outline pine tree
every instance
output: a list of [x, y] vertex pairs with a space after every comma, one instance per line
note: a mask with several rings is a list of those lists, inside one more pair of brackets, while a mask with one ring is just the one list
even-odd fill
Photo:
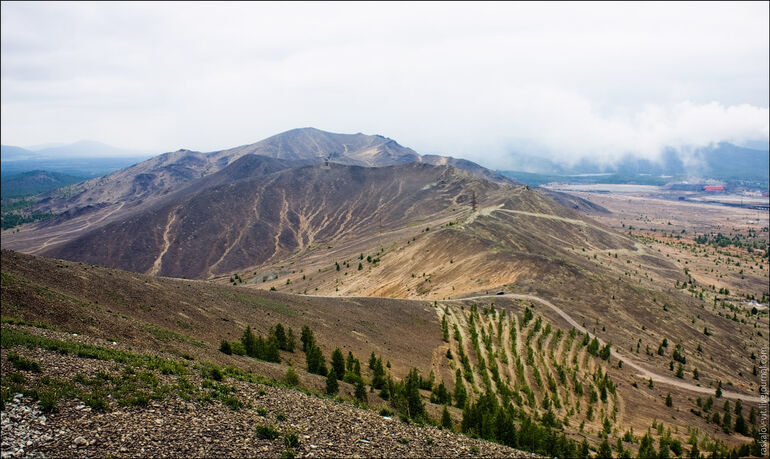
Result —
[[454, 396], [457, 408], [464, 408], [467, 397], [467, 394], [462, 377], [460, 369], [456, 369], [456, 379], [454, 392]]
[[331, 359], [331, 366], [337, 376], [338, 379], [342, 379], [345, 373], [345, 360], [341, 351], [339, 348], [335, 348], [332, 354]]
[[355, 384], [355, 398], [364, 403], [368, 402], [367, 401], [367, 392], [362, 380], [359, 379]]
[[598, 340], [595, 336], [588, 346], [587, 350], [591, 355], [596, 356], [597, 356], [599, 348], [599, 344]]
[[369, 369], [373, 371], [375, 369], [376, 361], [377, 360], [374, 352], [372, 350], [368, 364], [369, 368]]
[[694, 445], [693, 443], [690, 453], [690, 458], [700, 458], [701, 456], [698, 447], [697, 443], [695, 443]]
[[303, 325], [300, 338], [302, 343], [302, 351], [306, 353], [314, 347], [315, 343], [312, 330], [306, 325]]
[[440, 384], [433, 389], [430, 399], [432, 403], [439, 404], [451, 404], [451, 395], [447, 389], [442, 381]]
[[612, 451], [607, 439], [605, 438], [600, 445], [600, 447], [597, 456], [594, 456], [598, 459], [612, 459], [613, 457]]
[[441, 426], [449, 430], [453, 430], [453, 425], [451, 416], [446, 405], [445, 404], [442, 413], [441, 422]]
[[374, 364], [373, 373], [372, 386], [377, 389], [381, 389], [384, 385], [386, 381], [385, 378], [385, 371], [381, 359], [377, 357]]
[[261, 358], [264, 360], [272, 362], [280, 362], [280, 356], [278, 350], [279, 346], [273, 336], [270, 339], [266, 341], [264, 349], [264, 354]]
[[727, 409], [722, 419], [722, 428], [724, 432], [724, 433], [729, 434], [732, 432], [732, 418], [731, 413]]
[[609, 360], [609, 359], [611, 355], [611, 344], [607, 343], [601, 350], [599, 353], [599, 357], [603, 359], [604, 360]]
[[639, 459], [655, 459], [658, 455], [654, 445], [653, 440], [648, 431], [641, 439], [638, 455]]
[[672, 398], [670, 393], [669, 392], [666, 398], [665, 403], [667, 407], [672, 407], [673, 403]]
[[272, 333], [275, 338], [278, 348], [282, 350], [286, 350], [287, 344], [287, 339], [285, 330], [282, 324], [279, 323], [273, 328]]
[[293, 353], [296, 345], [296, 341], [295, 336], [293, 330], [289, 327], [286, 339], [286, 348], [285, 350]]
[[333, 395], [338, 393], [339, 387], [336, 374], [333, 368], [327, 373], [326, 386], [326, 394]]
[[579, 456], [581, 458], [589, 458], [591, 457], [589, 447], [586, 439], [584, 438], [582, 443], [581, 444], [581, 448]]
[[677, 370], [675, 376], [681, 379], [685, 378], [684, 377], [684, 372], [682, 364], [680, 364], [682, 363], [678, 364]]
[[738, 413], [740, 414], [737, 414], [736, 420], [734, 428], [735, 431], [743, 435], [748, 435], [748, 429], [744, 418], [742, 413]]
[[251, 329], [250, 325], [247, 325], [247, 328], [245, 329], [241, 339], [241, 341], [246, 351], [246, 355], [254, 357], [256, 356], [256, 348], [255, 346], [256, 342], [256, 338], [254, 334]]
[[226, 340], [222, 340], [220, 346], [220, 351], [228, 355], [232, 355], [232, 351], [230, 343]]
[[445, 313], [442, 318], [442, 333], [443, 341], [448, 342], [449, 342], [449, 334], [448, 323], [447, 318]]
[[393, 400], [394, 406], [404, 414], [411, 418], [416, 418], [424, 414], [424, 405], [419, 393], [420, 385], [420, 376], [416, 368], [413, 368], [404, 380], [396, 384]]
[[306, 360], [308, 372], [325, 376], [327, 374], [324, 357], [320, 348], [315, 345], [307, 351], [306, 356]]

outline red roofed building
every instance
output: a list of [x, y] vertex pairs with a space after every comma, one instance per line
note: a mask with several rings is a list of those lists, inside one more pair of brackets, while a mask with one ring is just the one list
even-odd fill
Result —
[[722, 192], [724, 191], [724, 187], [722, 186], [704, 186], [704, 190], [707, 191], [717, 191]]

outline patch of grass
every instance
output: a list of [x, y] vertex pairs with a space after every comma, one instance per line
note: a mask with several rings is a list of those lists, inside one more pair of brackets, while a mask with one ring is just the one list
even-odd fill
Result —
[[81, 399], [84, 404], [92, 408], [92, 410], [102, 412], [108, 411], [109, 406], [106, 400], [100, 392], [94, 392], [89, 394], [84, 394]]
[[289, 433], [284, 436], [284, 442], [287, 448], [297, 448], [300, 444], [298, 436], [296, 433]]
[[42, 412], [48, 413], [58, 411], [58, 400], [62, 397], [72, 397], [77, 393], [72, 383], [55, 378], [51, 378], [47, 376], [42, 376], [36, 381], [27, 381], [14, 378], [15, 382], [8, 379], [3, 378], [0, 384], [2, 387], [2, 406], [15, 395], [19, 393], [34, 400], [38, 401]]
[[0, 348], [11, 348], [15, 346], [24, 346], [31, 349], [36, 347], [59, 352], [59, 353], [75, 355], [82, 358], [88, 358], [100, 360], [109, 360], [128, 365], [145, 367], [152, 370], [158, 370], [164, 374], [189, 374], [186, 363], [174, 361], [151, 355], [130, 353], [125, 351], [78, 343], [67, 342], [50, 338], [36, 336], [20, 330], [6, 329], [0, 335]]
[[258, 407], [256, 410], [259, 415], [263, 417], [265, 417], [267, 414], [267, 410], [263, 407]]
[[287, 418], [285, 414], [283, 413], [279, 413], [277, 414], [276, 415], [276, 420], [280, 422], [285, 421], [286, 421]]
[[237, 292], [229, 292], [225, 290], [221, 290], [222, 294], [236, 301], [253, 307], [259, 309], [267, 309], [289, 317], [294, 317], [298, 315], [298, 312], [284, 303], [266, 298], [262, 298], [255, 295], [248, 295]]
[[44, 322], [36, 321], [28, 321], [21, 318], [14, 317], [10, 316], [0, 316], [0, 322], [7, 324], [29, 326], [37, 328], [53, 330], [57, 330], [56, 326]]
[[240, 409], [244, 405], [237, 397], [233, 396], [223, 396], [221, 399], [222, 403], [230, 408], [231, 410], [236, 411]]
[[8, 361], [11, 363], [14, 368], [20, 370], [25, 371], [40, 372], [41, 368], [39, 363], [33, 360], [24, 357], [10, 351], [7, 356]]
[[146, 323], [141, 323], [140, 328], [149, 333], [159, 341], [164, 342], [174, 341], [181, 342], [186, 342], [195, 345], [196, 347], [205, 348], [206, 344], [187, 335], [152, 324]]
[[58, 395], [53, 391], [43, 391], [37, 393], [37, 398], [42, 412], [47, 413], [57, 412], [59, 408], [58, 405]]
[[256, 434], [258, 438], [263, 439], [272, 440], [277, 439], [280, 435], [279, 431], [275, 427], [268, 425], [260, 425], [256, 427]]

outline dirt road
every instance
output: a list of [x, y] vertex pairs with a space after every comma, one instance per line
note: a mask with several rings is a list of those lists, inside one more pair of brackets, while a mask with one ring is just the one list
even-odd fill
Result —
[[[642, 364], [620, 353], [613, 347], [611, 351], [612, 356], [622, 360], [625, 366], [628, 366], [638, 371], [638, 376], [647, 379], [652, 379], [653, 382], [671, 385], [679, 388], [698, 393], [707, 394], [715, 394], [715, 389], [694, 385], [675, 378], [664, 376], [654, 372], [642, 366]], [[582, 333], [587, 333], [587, 330], [577, 322], [563, 310], [552, 303], [544, 299], [535, 296], [522, 294], [505, 294], [501, 295], [483, 295], [443, 301], [458, 301], [491, 298], [508, 298], [521, 299], [538, 302], [550, 308], [566, 321], [570, 325]], [[722, 393], [722, 397], [732, 399], [739, 399], [753, 403], [763, 403], [762, 397], [734, 392], [723, 389]], [[597, 338], [601, 345], [605, 344], [598, 336]]]

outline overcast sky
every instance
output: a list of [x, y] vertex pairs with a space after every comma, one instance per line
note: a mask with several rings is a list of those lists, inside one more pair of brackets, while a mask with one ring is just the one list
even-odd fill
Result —
[[423, 153], [439, 153], [468, 158], [492, 167], [512, 168], [507, 153], [512, 150], [546, 153], [556, 158], [614, 158], [630, 151], [654, 159], [663, 147], [700, 146], [719, 141], [768, 141], [769, 60], [768, 3], [486, 4], [367, 4], [84, 3], [2, 2], [1, 116], [2, 144], [20, 146], [91, 139], [121, 147], [165, 152], [182, 148], [210, 151], [254, 142], [290, 128], [310, 126], [335, 132], [381, 134]]

